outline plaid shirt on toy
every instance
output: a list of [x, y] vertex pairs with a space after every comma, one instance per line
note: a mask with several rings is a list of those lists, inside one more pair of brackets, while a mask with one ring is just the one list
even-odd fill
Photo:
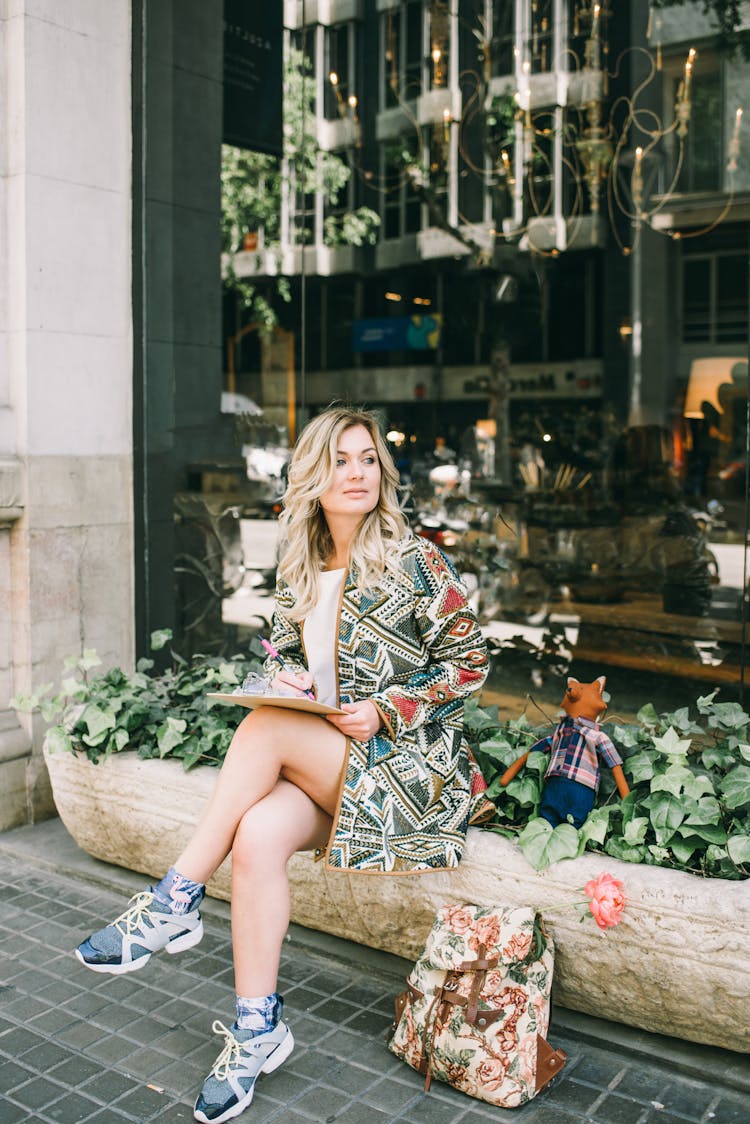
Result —
[[610, 768], [622, 764], [622, 760], [610, 739], [599, 727], [597, 723], [583, 717], [566, 717], [559, 722], [553, 734], [539, 741], [532, 747], [535, 751], [550, 752], [551, 760], [544, 777], [560, 776], [577, 782], [597, 791], [599, 783], [598, 753]]

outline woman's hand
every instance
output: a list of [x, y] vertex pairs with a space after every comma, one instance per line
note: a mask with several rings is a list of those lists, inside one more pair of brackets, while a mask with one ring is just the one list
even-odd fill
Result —
[[375, 735], [382, 725], [381, 715], [374, 703], [368, 700], [364, 700], [353, 703], [341, 703], [341, 709], [346, 711], [346, 715], [326, 715], [327, 720], [337, 728], [341, 733], [358, 741], [365, 742]]
[[297, 675], [286, 669], [281, 669], [274, 677], [270, 684], [272, 692], [283, 695], [303, 695], [309, 690], [313, 688], [313, 677], [309, 670]]

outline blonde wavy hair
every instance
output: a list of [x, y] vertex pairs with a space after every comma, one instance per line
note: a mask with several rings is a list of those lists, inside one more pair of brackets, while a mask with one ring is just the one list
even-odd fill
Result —
[[399, 475], [374, 414], [364, 409], [334, 406], [313, 419], [300, 434], [289, 465], [288, 483], [280, 519], [280, 557], [278, 575], [289, 587], [296, 599], [295, 608], [287, 613], [292, 619], [303, 620], [318, 600], [319, 575], [332, 551], [334, 545], [319, 501], [333, 482], [340, 436], [346, 429], [362, 425], [371, 435], [381, 469], [380, 494], [376, 507], [363, 518], [351, 544], [350, 565], [356, 566], [359, 589], [366, 590], [381, 582], [387, 570], [398, 570], [397, 545], [407, 534], [407, 526], [398, 503]]

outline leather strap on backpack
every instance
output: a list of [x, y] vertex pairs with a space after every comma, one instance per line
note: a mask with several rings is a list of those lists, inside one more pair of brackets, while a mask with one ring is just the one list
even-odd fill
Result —
[[561, 1049], [555, 1050], [541, 1035], [537, 1034], [537, 1058], [535, 1087], [537, 1092], [541, 1091], [562, 1069], [567, 1059], [567, 1054]]

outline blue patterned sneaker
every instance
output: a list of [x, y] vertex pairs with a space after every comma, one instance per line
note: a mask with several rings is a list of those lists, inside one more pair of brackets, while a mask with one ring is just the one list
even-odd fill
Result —
[[224, 1036], [225, 1044], [204, 1084], [195, 1104], [194, 1118], [204, 1124], [220, 1124], [242, 1113], [252, 1102], [256, 1080], [261, 1073], [267, 1074], [276, 1070], [291, 1054], [294, 1044], [293, 1036], [287, 1025], [280, 1020], [273, 1029], [260, 1033], [235, 1027], [228, 1029], [218, 1020], [213, 1023], [213, 1032]]
[[75, 955], [81, 963], [95, 972], [121, 974], [143, 968], [154, 952], [166, 948], [167, 953], [172, 954], [188, 949], [199, 943], [203, 935], [203, 924], [197, 907], [183, 914], [175, 914], [167, 906], [156, 901], [151, 890], [133, 896], [126, 911], [108, 926], [94, 933], [75, 950]]

